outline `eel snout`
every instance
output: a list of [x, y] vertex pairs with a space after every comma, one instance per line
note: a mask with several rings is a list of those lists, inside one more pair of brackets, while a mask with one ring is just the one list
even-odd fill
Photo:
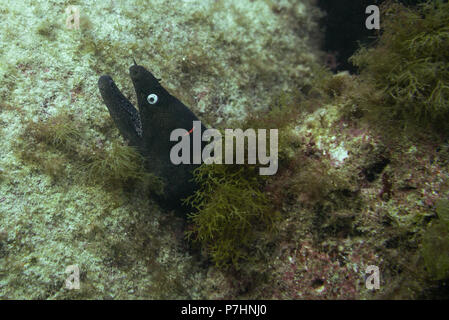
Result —
[[116, 86], [112, 78], [108, 75], [104, 75], [100, 77], [98, 81], [98, 86], [100, 90], [101, 93], [113, 90], [117, 87]]

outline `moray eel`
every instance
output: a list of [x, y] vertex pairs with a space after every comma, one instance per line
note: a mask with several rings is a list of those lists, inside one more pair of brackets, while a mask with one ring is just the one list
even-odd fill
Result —
[[[107, 107], [112, 118], [123, 137], [128, 141], [130, 145], [136, 147], [146, 160], [147, 170], [162, 178], [165, 184], [163, 195], [157, 198], [162, 205], [171, 209], [179, 209], [185, 211], [181, 200], [194, 193], [197, 187], [193, 179], [192, 171], [199, 165], [191, 164], [174, 165], [170, 160], [170, 149], [178, 142], [170, 140], [170, 134], [173, 130], [181, 128], [191, 132], [193, 121], [199, 121], [192, 111], [180, 101], [172, 95], [160, 84], [160, 80], [142, 66], [138, 65], [134, 60], [134, 65], [130, 67], [129, 72], [136, 92], [138, 104], [138, 111], [133, 105], [120, 91], [110, 76], [106, 75], [101, 76], [98, 82], [99, 89], [104, 102]], [[190, 139], [190, 150], [193, 150], [193, 139]], [[202, 125], [201, 134], [206, 128]]]

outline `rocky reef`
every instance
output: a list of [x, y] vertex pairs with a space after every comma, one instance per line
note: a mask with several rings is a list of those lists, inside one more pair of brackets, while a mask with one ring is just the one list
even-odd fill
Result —
[[[448, 109], [448, 3], [429, 3], [413, 9], [390, 1], [381, 7], [383, 32], [373, 46], [360, 48], [350, 60], [360, 74], [333, 73], [322, 65], [325, 53], [320, 50], [321, 31], [318, 22], [323, 15], [313, 0], [264, 1], [63, 1], [6, 1], [0, 12], [1, 21], [0, 32], [0, 299], [385, 299], [448, 298], [448, 240], [449, 151], [447, 131]], [[102, 74], [112, 74], [126, 100], [137, 105], [127, 71], [134, 59], [153, 74], [170, 95], [189, 107], [207, 127], [279, 129], [279, 168], [276, 176], [260, 177], [253, 165], [201, 165], [193, 174], [199, 189], [185, 201], [193, 208], [186, 222], [153, 200], [164, 194], [164, 181], [151, 169], [136, 144], [124, 140], [104, 105], [96, 83]], [[366, 289], [367, 266], [377, 266], [380, 271], [380, 289]], [[66, 286], [67, 266], [79, 267], [80, 289], [69, 290]], [[79, 9], [79, 29], [69, 18]]]
[[[168, 91], [190, 107], [206, 124], [213, 125], [245, 117], [247, 110], [263, 109], [268, 106], [272, 91], [293, 90], [306, 81], [312, 72], [310, 65], [316, 60], [317, 45], [315, 41], [317, 9], [308, 1], [265, 2], [261, 1], [137, 1], [3, 1], [0, 16], [7, 24], [1, 24], [0, 93], [0, 122], [1, 126], [0, 179], [0, 298], [5, 299], [117, 298], [136, 299], [208, 297], [214, 281], [207, 281], [208, 270], [199, 267], [199, 262], [188, 253], [179, 220], [169, 212], [163, 211], [149, 197], [161, 191], [157, 177], [146, 174], [141, 157], [122, 140], [102, 102], [97, 85], [98, 77], [110, 73], [132, 103], [136, 103], [127, 72], [134, 58], [157, 76]], [[65, 268], [70, 265], [79, 265], [81, 277], [81, 290], [65, 289]], [[79, 30], [66, 21], [74, 13], [69, 6], [79, 9]]]

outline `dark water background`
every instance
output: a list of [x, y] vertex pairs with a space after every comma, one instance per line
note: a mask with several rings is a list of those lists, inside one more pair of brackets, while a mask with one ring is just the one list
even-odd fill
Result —
[[[372, 5], [381, 5], [386, 0], [318, 0], [318, 6], [328, 14], [322, 19], [321, 24], [325, 30], [325, 35], [323, 45], [323, 51], [330, 53], [337, 53], [337, 59], [338, 65], [335, 71], [349, 70], [352, 74], [358, 70], [347, 60], [357, 49], [360, 43], [366, 45], [374, 41], [376, 37], [377, 30], [369, 30], [365, 28], [365, 21], [368, 16], [365, 12], [367, 6]], [[421, 0], [401, 0], [400, 2], [406, 5], [412, 6], [427, 1]]]

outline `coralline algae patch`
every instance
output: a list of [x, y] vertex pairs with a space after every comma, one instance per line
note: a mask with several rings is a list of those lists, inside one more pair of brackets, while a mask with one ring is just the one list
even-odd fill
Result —
[[329, 152], [331, 157], [335, 162], [337, 166], [341, 164], [349, 155], [347, 150], [344, 148], [344, 144], [340, 145], [339, 145], [333, 149], [332, 148]]
[[[164, 85], [208, 123], [212, 124], [243, 117], [249, 109], [267, 108], [273, 93], [280, 91], [294, 91], [310, 77], [311, 65], [316, 59], [317, 9], [308, 1], [185, 1], [177, 2], [157, 1], [4, 1], [0, 10], [1, 25], [0, 30], [0, 128], [2, 137], [0, 144], [0, 296], [4, 299], [109, 298], [197, 298], [210, 296], [214, 284], [186, 251], [178, 233], [176, 220], [141, 195], [141, 190], [106, 190], [98, 185], [81, 184], [73, 161], [64, 162], [56, 151], [47, 149], [40, 166], [31, 166], [20, 158], [19, 137], [27, 134], [25, 124], [45, 122], [63, 112], [68, 113], [85, 141], [76, 140], [83, 147], [93, 145], [99, 147], [118, 139], [107, 111], [101, 101], [97, 86], [98, 77], [107, 73], [113, 74], [122, 91], [135, 103], [127, 71], [133, 58], [163, 80]], [[66, 267], [77, 264], [80, 269], [81, 290], [65, 290]], [[80, 12], [80, 29], [70, 29], [66, 27], [67, 7], [75, 5]], [[44, 172], [43, 166], [56, 166], [55, 177]]]
[[339, 112], [339, 106], [327, 105], [318, 109], [302, 120], [301, 125], [296, 126], [295, 129], [296, 135], [306, 137], [315, 144], [324, 157], [328, 157], [332, 165], [337, 167], [341, 166], [346, 159], [350, 156], [349, 149], [345, 144], [345, 140], [347, 140], [349, 144], [352, 140], [352, 137], [346, 137], [337, 130], [335, 130], [335, 126], [337, 126], [341, 116]]

